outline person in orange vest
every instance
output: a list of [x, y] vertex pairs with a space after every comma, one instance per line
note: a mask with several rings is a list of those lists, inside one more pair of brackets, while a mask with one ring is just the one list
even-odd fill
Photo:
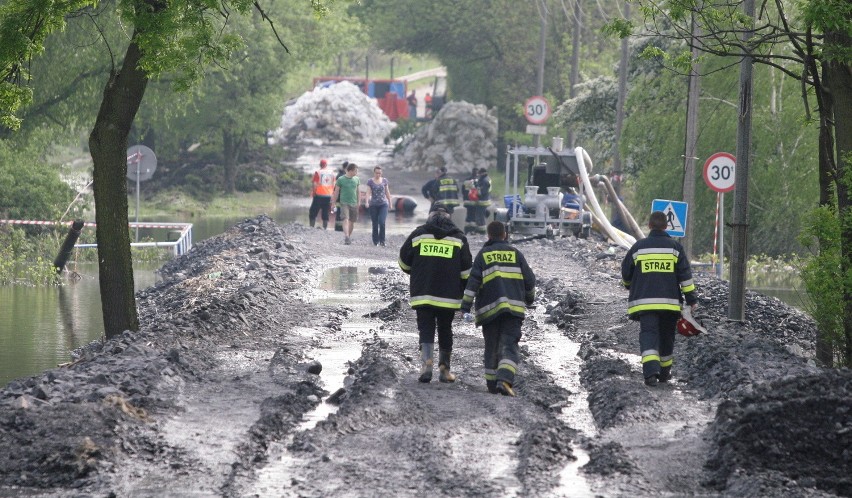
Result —
[[424, 113], [424, 117], [429, 118], [433, 117], [432, 116], [432, 96], [427, 92], [424, 97], [425, 108]]
[[335, 174], [328, 166], [326, 159], [320, 159], [320, 168], [314, 172], [313, 176], [311, 193], [312, 201], [309, 211], [309, 222], [311, 227], [315, 226], [317, 216], [321, 211], [321, 217], [323, 224], [323, 229], [327, 229], [330, 211], [332, 194], [335, 186]]

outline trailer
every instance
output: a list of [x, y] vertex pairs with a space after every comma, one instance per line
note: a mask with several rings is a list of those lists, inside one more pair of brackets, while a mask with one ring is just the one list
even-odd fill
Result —
[[[519, 146], [507, 150], [506, 165], [505, 207], [495, 211], [495, 218], [508, 224], [509, 232], [512, 237], [551, 237], [572, 235], [582, 238], [588, 238], [593, 223], [591, 214], [586, 208], [584, 182], [580, 181], [580, 170], [575, 151], [556, 147], [537, 147]], [[523, 185], [519, 185], [521, 173], [526, 173], [526, 179]]]

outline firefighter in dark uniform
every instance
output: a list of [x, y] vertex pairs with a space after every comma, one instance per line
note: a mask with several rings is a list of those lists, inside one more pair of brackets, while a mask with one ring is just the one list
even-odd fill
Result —
[[472, 257], [467, 239], [462, 231], [452, 222], [446, 209], [439, 206], [428, 216], [426, 223], [416, 228], [408, 237], [400, 249], [398, 266], [410, 276], [410, 305], [416, 313], [422, 364], [418, 381], [426, 383], [431, 381], [432, 376], [435, 334], [437, 328], [439, 346], [439, 381], [444, 382], [455, 382], [455, 375], [450, 372], [450, 364], [453, 342], [452, 323], [455, 313], [460, 309], [462, 295], [470, 272]]
[[475, 323], [481, 325], [485, 342], [484, 357], [484, 370], [487, 389], [492, 393], [515, 396], [513, 387], [520, 357], [518, 343], [521, 337], [521, 329], [526, 307], [532, 305], [535, 295], [535, 276], [521, 252], [506, 242], [507, 234], [504, 223], [495, 220], [487, 225], [488, 240], [474, 260], [462, 301], [461, 311], [467, 315], [475, 302]]
[[622, 263], [621, 273], [624, 286], [629, 289], [628, 312], [630, 318], [640, 322], [640, 345], [643, 374], [646, 385], [653, 386], [670, 380], [677, 320], [680, 316], [683, 301], [694, 309], [697, 302], [696, 289], [693, 281], [690, 264], [681, 244], [665, 232], [668, 222], [666, 215], [660, 211], [651, 212], [648, 226], [650, 230], [649, 236], [636, 242], [628, 251]]
[[444, 165], [436, 169], [436, 177], [423, 185], [421, 191], [424, 196], [431, 201], [430, 213], [436, 208], [438, 202], [449, 214], [453, 213], [455, 207], [459, 206], [459, 186], [457, 180], [447, 175], [447, 169]]
[[491, 182], [486, 168], [480, 168], [476, 182], [478, 193], [478, 197], [475, 221], [477, 226], [482, 227], [486, 225], [487, 213], [487, 209], [491, 203], [490, 195], [491, 187]]

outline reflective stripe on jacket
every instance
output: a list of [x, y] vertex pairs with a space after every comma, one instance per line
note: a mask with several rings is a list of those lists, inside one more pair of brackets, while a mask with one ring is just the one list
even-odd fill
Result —
[[437, 195], [437, 200], [448, 206], [459, 206], [459, 188], [457, 179], [444, 175], [437, 179], [437, 186], [438, 190]]
[[624, 287], [629, 288], [628, 313], [635, 320], [643, 311], [664, 311], [679, 312], [684, 299], [689, 306], [697, 301], [690, 265], [681, 244], [662, 230], [652, 230], [647, 238], [637, 241], [627, 253], [622, 263], [621, 273]]
[[462, 310], [469, 311], [475, 302], [475, 319], [477, 324], [488, 323], [502, 314], [507, 313], [524, 318], [526, 305], [532, 305], [535, 295], [535, 276], [521, 252], [504, 241], [496, 241], [488, 240], [474, 260], [462, 301]]
[[448, 219], [439, 219], [434, 222], [430, 222], [415, 229], [400, 248], [399, 265], [404, 272], [410, 275], [410, 304], [412, 308], [425, 307], [448, 309], [460, 309], [462, 293], [470, 273], [472, 258], [466, 236]]

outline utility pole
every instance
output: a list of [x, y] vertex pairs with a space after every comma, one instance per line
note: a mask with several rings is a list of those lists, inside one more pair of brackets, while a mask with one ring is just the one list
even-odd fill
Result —
[[[623, 171], [620, 154], [620, 143], [623, 127], [623, 123], [625, 115], [624, 108], [627, 90], [627, 75], [629, 60], [628, 40], [625, 36], [621, 41], [620, 65], [618, 79], [618, 92], [616, 114], [615, 130], [613, 171], [611, 181], [616, 196], [620, 195]], [[630, 17], [630, 2], [625, 2], [625, 19], [629, 21]], [[618, 208], [617, 200], [613, 200], [613, 215]]]
[[[700, 81], [698, 64], [694, 62], [698, 56], [697, 40], [700, 33], [698, 25], [695, 21], [695, 16], [693, 13], [691, 31], [691, 56], [693, 61], [688, 78], [688, 89], [684, 159], [682, 194], [683, 200], [689, 206], [695, 206], [695, 162], [697, 158], [698, 114], [699, 103]], [[687, 257], [691, 262], [693, 255], [693, 238], [692, 231], [685, 233], [682, 243]]]
[[[751, 156], [752, 82], [753, 56], [746, 55], [740, 63], [740, 84], [738, 114], [735, 179], [735, 189], [732, 228], [732, 251], [730, 269], [730, 281], [728, 319], [738, 321], [744, 321], [745, 303], [746, 265], [748, 250], [748, 175]], [[750, 19], [754, 18], [754, 0], [744, 0], [743, 5], [744, 12]], [[754, 35], [752, 28], [746, 28], [742, 36], [743, 44], [748, 52], [752, 51], [748, 40]]]
[[[546, 38], [547, 20], [547, 9], [545, 1], [538, 2], [540, 13], [541, 24], [540, 31], [540, 38], [538, 58], [538, 63], [536, 95], [542, 96], [543, 94], [545, 59]], [[541, 135], [535, 134], [535, 146], [538, 147], [541, 145]]]
[[[574, 5], [573, 17], [572, 40], [571, 66], [569, 96], [572, 99], [576, 97], [576, 88], [579, 78], [579, 61], [582, 25], [582, 12], [580, 4], [580, 0], [575, 0]], [[575, 148], [576, 134], [573, 127], [569, 127], [568, 143], [571, 149]]]

